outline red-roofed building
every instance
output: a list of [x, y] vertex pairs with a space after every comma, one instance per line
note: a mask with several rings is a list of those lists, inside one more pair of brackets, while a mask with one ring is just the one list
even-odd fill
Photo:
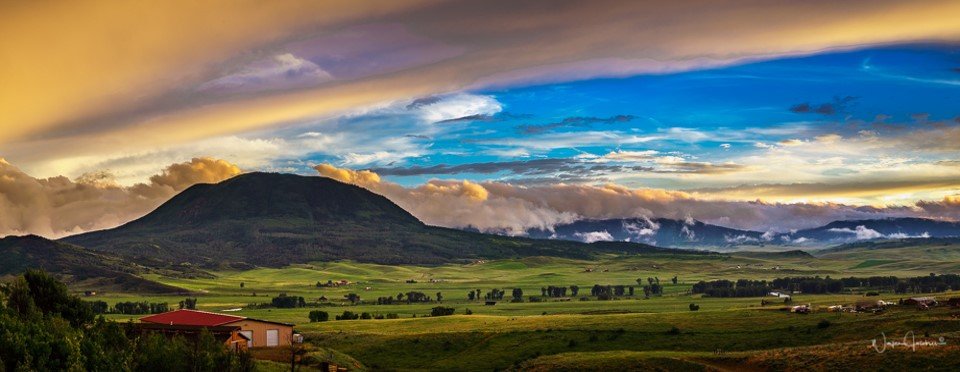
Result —
[[270, 347], [290, 345], [293, 339], [293, 324], [261, 320], [239, 316], [185, 309], [180, 309], [164, 313], [147, 316], [140, 319], [140, 322], [171, 326], [191, 326], [208, 327], [237, 326], [241, 328], [239, 332], [248, 340], [248, 347]]

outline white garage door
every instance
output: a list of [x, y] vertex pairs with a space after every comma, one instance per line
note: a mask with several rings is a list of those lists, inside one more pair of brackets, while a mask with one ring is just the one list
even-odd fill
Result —
[[240, 333], [247, 337], [248, 341], [247, 342], [247, 346], [249, 347], [253, 347], [253, 331], [248, 330], [246, 331], [240, 331]]
[[275, 329], [271, 329], [273, 330], [267, 330], [266, 333], [266, 346], [278, 346], [279, 342], [279, 331]]

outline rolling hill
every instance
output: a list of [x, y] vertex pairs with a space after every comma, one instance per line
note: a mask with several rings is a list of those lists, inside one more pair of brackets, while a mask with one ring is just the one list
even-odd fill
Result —
[[20, 274], [28, 269], [41, 269], [55, 274], [63, 280], [72, 283], [84, 282], [95, 283], [101, 288], [118, 288], [122, 290], [159, 293], [168, 292], [181, 292], [181, 289], [161, 284], [143, 278], [138, 275], [152, 270], [128, 262], [112, 255], [93, 252], [80, 247], [50, 240], [34, 235], [26, 236], [11, 236], [0, 239], [0, 276], [8, 276]]
[[189, 263], [206, 268], [221, 267], [282, 266], [313, 261], [346, 259], [385, 264], [429, 264], [527, 256], [548, 256], [587, 258], [602, 252], [634, 253], [663, 252], [698, 254], [698, 252], [679, 251], [632, 243], [601, 242], [590, 244], [566, 241], [540, 240], [474, 233], [426, 225], [384, 197], [362, 188], [326, 178], [270, 173], [249, 173], [215, 184], [198, 184], [185, 190], [146, 216], [116, 228], [68, 237], [62, 241], [99, 251], [122, 256], [147, 266], [159, 266], [174, 263]]

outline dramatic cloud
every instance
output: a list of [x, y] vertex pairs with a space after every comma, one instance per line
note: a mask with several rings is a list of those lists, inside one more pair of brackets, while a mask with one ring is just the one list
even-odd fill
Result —
[[0, 158], [0, 236], [19, 234], [36, 234], [54, 238], [81, 232], [114, 227], [144, 215], [177, 193], [194, 184], [218, 182], [239, 174], [241, 169], [225, 161], [208, 158], [195, 158], [189, 162], [173, 164], [151, 178], [149, 183], [142, 183], [129, 187], [118, 186], [108, 172], [89, 173], [72, 180], [62, 176], [43, 179], [31, 177]]
[[945, 196], [941, 201], [924, 201], [922, 200], [917, 202], [917, 206], [930, 215], [941, 216], [945, 218], [960, 219], [960, 195]]
[[[819, 226], [837, 220], [911, 216], [940, 217], [936, 214], [929, 214], [922, 208], [937, 208], [931, 204], [920, 204], [910, 207], [860, 207], [834, 203], [780, 203], [748, 202], [702, 199], [691, 193], [658, 189], [633, 189], [611, 184], [597, 186], [566, 184], [523, 186], [498, 182], [441, 181], [433, 180], [419, 186], [405, 187], [382, 180], [373, 172], [344, 169], [324, 164], [316, 167], [321, 175], [364, 187], [387, 197], [428, 224], [451, 227], [473, 227], [481, 230], [520, 234], [531, 228], [550, 230], [557, 224], [584, 218], [595, 219], [647, 217], [659, 217], [686, 220], [692, 223], [693, 219], [730, 227], [760, 231], [781, 231]], [[637, 226], [637, 236], [645, 236], [657, 230], [652, 222], [646, 227]]]
[[[19, 161], [24, 152], [40, 153], [44, 157], [95, 156], [107, 150], [128, 152], [310, 121], [362, 107], [406, 99], [488, 87], [692, 70], [849, 47], [900, 42], [953, 39], [960, 35], [960, 26], [953, 17], [960, 9], [956, 1], [909, 2], [881, 0], [866, 6], [851, 2], [740, 1], [737, 5], [703, 0], [693, 2], [609, 1], [553, 4], [498, 1], [476, 4], [424, 1], [376, 1], [354, 4], [284, 0], [270, 6], [213, 1], [185, 6], [177, 1], [142, 4], [77, 4], [69, 2], [5, 5], [0, 17], [0, 70], [5, 79], [0, 94], [5, 109], [0, 114], [0, 141], [10, 158]], [[225, 98], [216, 90], [198, 90], [202, 85], [229, 86], [250, 80], [266, 81], [269, 88]], [[289, 85], [271, 83], [290, 72], [314, 77]], [[439, 121], [479, 114], [475, 112], [456, 116], [440, 115]], [[328, 81], [322, 70], [337, 78]]]

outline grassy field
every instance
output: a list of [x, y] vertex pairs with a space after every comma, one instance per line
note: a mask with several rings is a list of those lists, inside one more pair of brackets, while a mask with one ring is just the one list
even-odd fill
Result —
[[[394, 370], [563, 370], [567, 369], [704, 370], [843, 368], [848, 361], [904, 362], [933, 368], [950, 367], [938, 357], [945, 352], [960, 352], [960, 322], [951, 309], [941, 308], [922, 312], [904, 305], [879, 314], [839, 314], [820, 311], [806, 316], [783, 311], [784, 304], [761, 306], [759, 298], [704, 298], [688, 293], [692, 284], [700, 280], [727, 279], [770, 279], [789, 276], [853, 276], [894, 275], [903, 277], [956, 272], [959, 247], [928, 247], [930, 256], [898, 250], [860, 250], [830, 253], [821, 257], [771, 253], [704, 256], [647, 255], [626, 257], [608, 256], [594, 262], [540, 257], [431, 267], [374, 265], [351, 262], [329, 262], [275, 269], [264, 268], [239, 272], [217, 272], [214, 279], [151, 278], [195, 293], [201, 310], [217, 311], [239, 308], [234, 314], [298, 324], [296, 329], [306, 335], [312, 351], [310, 360], [349, 360], [353, 369]], [[540, 296], [540, 287], [578, 285], [586, 296], [593, 284], [634, 285], [648, 277], [658, 277], [665, 286], [664, 295], [644, 299], [639, 286], [635, 296], [608, 301], [555, 299], [538, 303], [501, 301], [492, 307], [466, 298], [470, 290], [504, 289], [521, 288], [526, 296]], [[304, 297], [311, 302], [323, 295], [332, 301], [319, 308], [335, 316], [345, 310], [378, 314], [397, 313], [401, 319], [308, 322], [308, 312], [316, 307], [290, 309], [256, 308], [250, 304], [267, 302], [280, 293]], [[455, 308], [457, 316], [427, 317], [436, 304], [372, 305], [376, 298], [411, 291], [443, 295], [443, 305]], [[924, 348], [905, 355], [901, 349], [880, 354], [869, 348], [871, 340], [884, 334], [900, 338], [909, 331], [921, 339], [944, 339], [946, 345]], [[810, 304], [819, 309], [864, 299], [863, 294], [854, 292], [835, 295], [794, 295], [794, 304]], [[176, 303], [186, 296], [143, 297], [133, 294], [107, 293], [97, 297], [107, 301], [143, 301]], [[316, 287], [315, 282], [350, 280], [350, 285], [336, 288]], [[364, 303], [353, 305], [342, 298], [347, 293], [359, 293]], [[904, 296], [882, 292], [878, 298], [895, 302]], [[263, 362], [264, 368], [280, 368], [278, 363]], [[700, 311], [689, 311], [691, 302], [700, 305]], [[960, 293], [939, 293], [938, 297], [960, 296]], [[110, 315], [124, 321], [132, 316]]]

